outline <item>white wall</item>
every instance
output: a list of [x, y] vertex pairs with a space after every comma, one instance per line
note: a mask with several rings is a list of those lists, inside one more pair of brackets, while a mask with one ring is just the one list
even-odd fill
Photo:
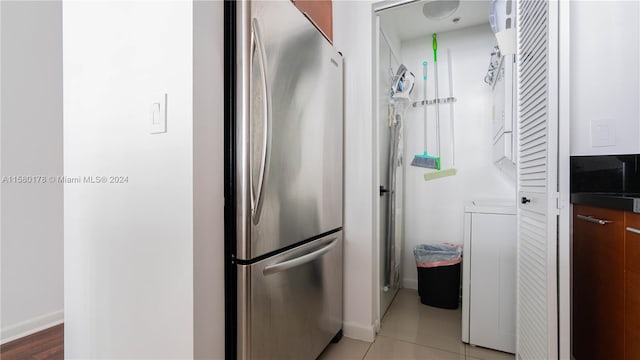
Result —
[[[66, 184], [65, 190], [65, 357], [70, 358], [215, 358], [223, 355], [222, 206], [222, 152], [221, 27], [223, 22], [221, 3], [199, 4], [188, 1], [158, 2], [71, 2], [64, 2], [64, 171], [67, 176], [128, 176], [128, 184]], [[167, 93], [167, 133], [149, 135], [150, 106], [163, 92]], [[197, 11], [212, 11], [208, 14], [193, 14]], [[206, 345], [200, 336], [210, 337]]]
[[372, 64], [372, 49], [373, 29], [371, 1], [356, 1], [342, 0], [333, 2], [334, 45], [344, 56], [344, 85], [345, 101], [344, 118], [345, 126], [344, 197], [344, 321], [343, 328], [345, 336], [370, 341], [374, 339], [373, 309], [374, 283], [377, 279], [373, 262], [374, 235], [373, 230], [373, 197], [377, 192], [377, 178], [373, 168], [373, 109], [372, 101], [374, 94], [372, 82], [373, 71]]
[[[461, 244], [463, 239], [464, 206], [472, 200], [487, 198], [515, 199], [515, 183], [495, 166], [492, 159], [492, 91], [483, 81], [486, 72], [494, 39], [488, 24], [470, 28], [438, 34], [438, 55], [439, 97], [448, 97], [447, 48], [451, 51], [453, 73], [454, 95], [457, 99], [455, 106], [455, 146], [457, 175], [425, 182], [422, 175], [429, 170], [409, 165], [415, 154], [422, 154], [424, 114], [422, 108], [410, 108], [405, 115], [406, 121], [405, 161], [406, 171], [405, 245], [403, 263], [403, 286], [411, 288], [417, 288], [417, 273], [412, 251], [416, 244], [446, 242]], [[413, 99], [423, 99], [422, 62], [428, 60], [427, 98], [432, 99], [434, 95], [434, 86], [432, 40], [430, 34], [424, 37], [403, 42], [401, 50], [403, 63], [417, 76]], [[443, 168], [451, 167], [449, 124], [449, 106], [440, 106], [441, 141]], [[427, 115], [429, 126], [428, 148], [430, 155], [436, 151], [435, 132], [435, 107], [429, 106]]]
[[224, 122], [224, 94], [221, 86], [224, 80], [223, 5], [222, 1], [194, 1], [193, 7], [193, 157], [194, 245], [193, 249], [194, 273], [194, 355], [195, 359], [224, 359], [224, 186], [223, 170], [224, 166]]
[[[640, 59], [640, 1], [572, 1], [570, 9], [571, 22], [570, 27], [571, 58], [570, 62], [571, 82], [571, 155], [626, 154], [640, 153]], [[609, 146], [592, 146], [592, 121], [609, 120], [612, 140]]]
[[[62, 5], [60, 1], [0, 1], [1, 65], [2, 86], [1, 93], [1, 173], [2, 177], [19, 176], [61, 176], [63, 167], [62, 146]], [[54, 183], [28, 184], [2, 183], [1, 220], [1, 338], [3, 343], [61, 322], [63, 318], [63, 185]]]

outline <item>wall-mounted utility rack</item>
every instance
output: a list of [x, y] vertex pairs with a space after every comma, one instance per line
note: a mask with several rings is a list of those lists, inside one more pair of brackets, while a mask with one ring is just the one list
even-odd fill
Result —
[[490, 55], [490, 61], [488, 69], [484, 79], [484, 82], [493, 88], [497, 80], [500, 75], [499, 72], [501, 68], [502, 63], [504, 59], [500, 52], [500, 50], [497, 44], [495, 44], [493, 49]]
[[414, 107], [430, 105], [441, 104], [455, 103], [457, 101], [455, 97], [445, 97], [447, 98], [443, 98], [428, 100], [424, 100], [415, 102], [411, 105]]

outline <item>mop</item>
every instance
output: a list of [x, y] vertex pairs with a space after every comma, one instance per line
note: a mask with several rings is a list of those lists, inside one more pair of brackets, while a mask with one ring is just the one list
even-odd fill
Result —
[[[439, 118], [438, 83], [437, 60], [437, 36], [434, 32], [433, 37], [434, 63], [435, 81], [435, 90], [436, 122], [438, 156], [440, 155]], [[457, 171], [454, 167], [442, 170], [440, 167], [440, 158], [438, 157], [438, 165], [437, 172], [432, 172], [424, 174], [424, 180], [426, 181], [444, 177], [456, 175]], [[450, 128], [452, 165], [455, 166], [455, 157], [453, 111], [453, 103], [450, 101]], [[453, 99], [452, 65], [450, 52], [448, 50], [447, 55], [448, 59], [449, 85], [449, 97]]]
[[[440, 169], [440, 158], [438, 157], [428, 155], [427, 146], [428, 129], [427, 114], [427, 107], [425, 104], [424, 109], [424, 150], [423, 154], [415, 155], [411, 163], [412, 166], [428, 168], [436, 169]], [[426, 100], [427, 96], [427, 61], [423, 61], [423, 76], [424, 88], [423, 95]], [[434, 59], [435, 62], [435, 56]]]

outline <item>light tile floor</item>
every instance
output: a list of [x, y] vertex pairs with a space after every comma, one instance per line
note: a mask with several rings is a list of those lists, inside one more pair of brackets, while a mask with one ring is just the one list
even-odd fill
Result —
[[380, 332], [373, 343], [356, 340], [344, 337], [339, 343], [330, 345], [320, 356], [318, 360], [405, 360], [422, 359], [445, 360], [513, 360], [515, 355], [467, 345], [461, 342], [461, 310], [452, 310], [440, 309], [423, 305], [420, 302], [417, 291], [409, 289], [401, 289], [383, 319]]

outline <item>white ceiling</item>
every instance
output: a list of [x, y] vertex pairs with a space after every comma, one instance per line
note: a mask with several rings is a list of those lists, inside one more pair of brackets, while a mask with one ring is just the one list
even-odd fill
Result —
[[[424, 17], [422, 9], [424, 4], [432, 0], [418, 0], [406, 4], [383, 10], [378, 12], [383, 30], [386, 33], [397, 38], [402, 41], [437, 33], [460, 29], [485, 23], [488, 24], [489, 0], [461, 0], [459, 7], [455, 13], [446, 19], [440, 20], [434, 20]], [[451, 20], [455, 18], [460, 18], [459, 22], [455, 23]]]

